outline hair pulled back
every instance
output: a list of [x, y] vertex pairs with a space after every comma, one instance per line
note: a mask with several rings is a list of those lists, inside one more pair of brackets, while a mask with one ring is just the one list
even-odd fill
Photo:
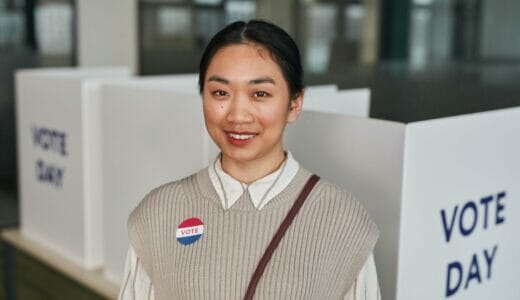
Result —
[[270, 53], [274, 61], [278, 64], [287, 83], [291, 99], [296, 98], [301, 92], [303, 88], [303, 71], [301, 61], [300, 53], [296, 44], [292, 38], [281, 28], [271, 23], [260, 20], [251, 20], [246, 23], [242, 21], [234, 22], [228, 25], [220, 31], [210, 40], [203, 53], [199, 67], [199, 91], [203, 94], [205, 76], [209, 65], [215, 54], [222, 48], [235, 44], [242, 44], [253, 43], [265, 47]]

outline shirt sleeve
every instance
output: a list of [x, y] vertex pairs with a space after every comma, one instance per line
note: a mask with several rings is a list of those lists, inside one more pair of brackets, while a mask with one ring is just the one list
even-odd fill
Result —
[[130, 245], [127, 255], [123, 279], [118, 298], [120, 300], [154, 300], [154, 292], [152, 284], [147, 273], [142, 267], [140, 263], [139, 258], [136, 254], [134, 249]]
[[373, 254], [371, 254], [365, 263], [352, 286], [345, 296], [343, 300], [381, 300], [381, 296]]

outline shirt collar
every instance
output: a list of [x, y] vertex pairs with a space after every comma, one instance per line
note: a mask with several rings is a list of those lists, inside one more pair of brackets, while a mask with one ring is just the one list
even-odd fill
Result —
[[[219, 155], [208, 169], [211, 182], [217, 193], [224, 209], [228, 209], [242, 196], [244, 192], [249, 191], [250, 197], [255, 208], [259, 210], [263, 208], [267, 203], [275, 197], [288, 186], [295, 176], [299, 168], [299, 163], [293, 157], [291, 153], [287, 150], [287, 156], [285, 162], [274, 172], [249, 184], [242, 183], [225, 172], [222, 168]], [[226, 207], [226, 196], [228, 201]]]

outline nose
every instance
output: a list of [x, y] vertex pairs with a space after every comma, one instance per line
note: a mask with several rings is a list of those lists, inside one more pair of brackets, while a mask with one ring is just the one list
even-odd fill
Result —
[[248, 123], [253, 122], [254, 118], [252, 112], [253, 107], [246, 94], [241, 93], [232, 98], [230, 105], [228, 113], [226, 117], [226, 120], [231, 123]]

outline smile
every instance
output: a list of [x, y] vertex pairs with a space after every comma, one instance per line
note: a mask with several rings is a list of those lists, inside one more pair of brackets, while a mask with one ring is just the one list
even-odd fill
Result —
[[242, 140], [247, 140], [252, 138], [256, 135], [254, 134], [240, 134], [228, 133], [229, 136], [235, 139]]
[[244, 132], [240, 132], [242, 133], [236, 132], [226, 132], [227, 138], [229, 142], [233, 145], [238, 146], [244, 146], [248, 144], [257, 134], [258, 133]]

